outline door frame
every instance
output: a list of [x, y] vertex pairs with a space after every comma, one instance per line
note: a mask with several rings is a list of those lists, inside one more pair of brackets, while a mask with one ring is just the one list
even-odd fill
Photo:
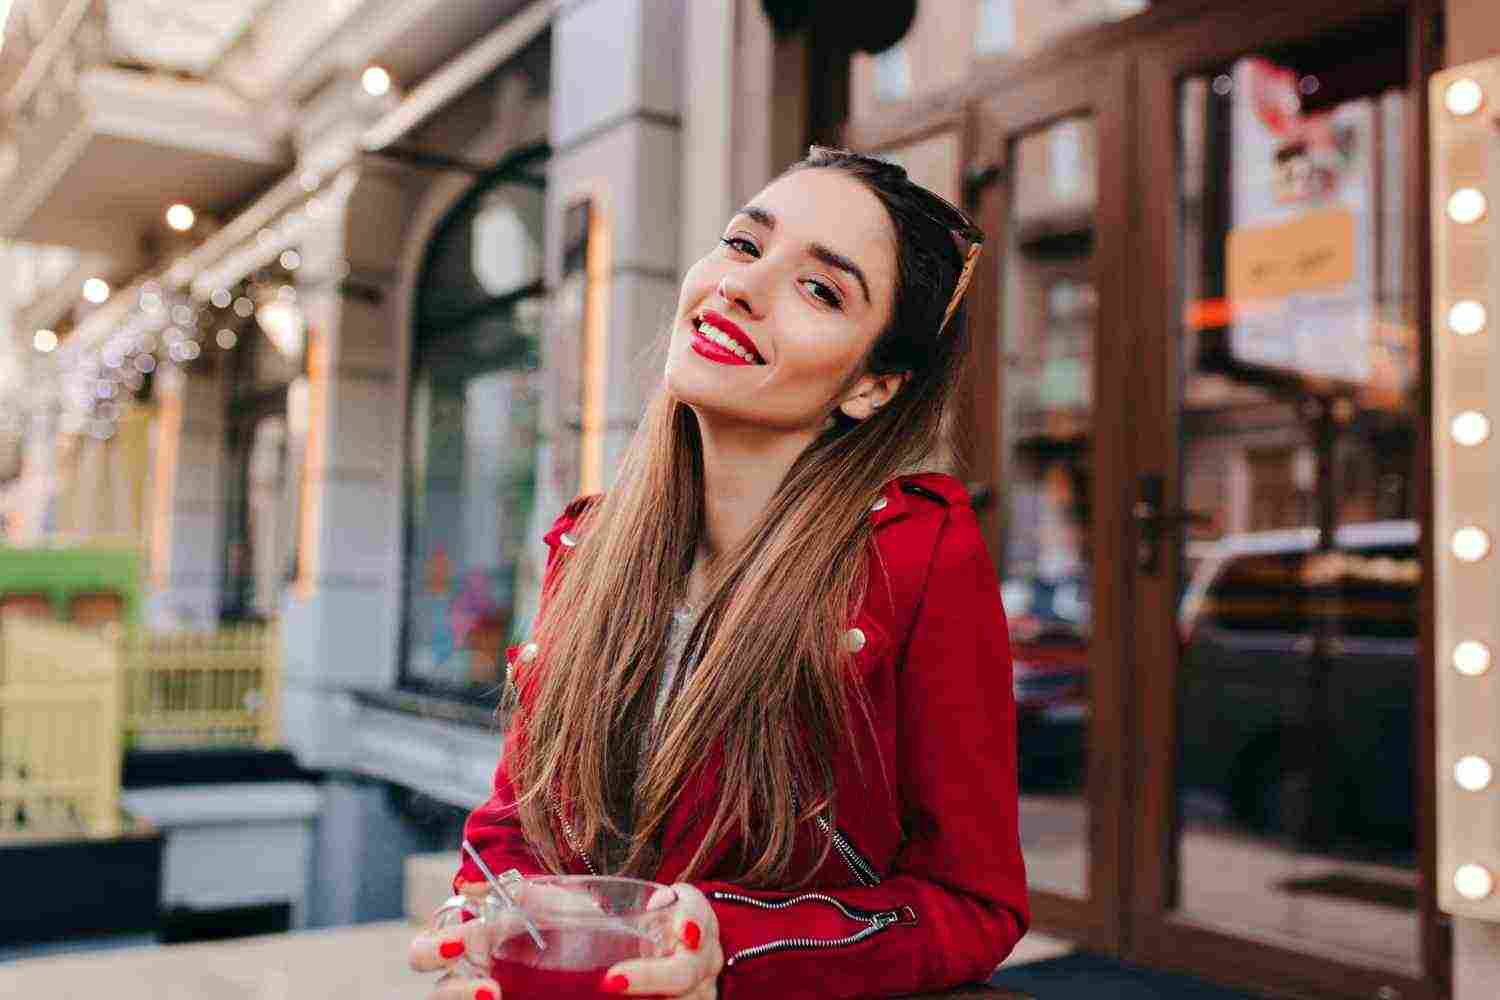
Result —
[[1158, 575], [1130, 571], [1134, 614], [1130, 629], [1138, 705], [1133, 719], [1137, 740], [1131, 799], [1132, 865], [1136, 875], [1123, 916], [1130, 929], [1126, 956], [1143, 964], [1195, 972], [1228, 983], [1282, 994], [1356, 997], [1391, 996], [1435, 1000], [1448, 994], [1448, 936], [1435, 902], [1432, 587], [1430, 402], [1430, 372], [1427, 299], [1429, 295], [1427, 129], [1426, 81], [1437, 66], [1433, 43], [1437, 4], [1431, 0], [1304, 0], [1290, 2], [1222, 10], [1163, 32], [1138, 49], [1139, 156], [1134, 168], [1140, 181], [1139, 251], [1131, 263], [1138, 268], [1137, 356], [1153, 360], [1132, 370], [1138, 432], [1129, 489], [1147, 472], [1163, 476], [1167, 498], [1180, 497], [1175, 387], [1179, 383], [1178, 216], [1178, 82], [1185, 76], [1274, 43], [1294, 40], [1368, 15], [1404, 14], [1407, 20], [1409, 129], [1405, 137], [1407, 272], [1416, 301], [1413, 314], [1421, 353], [1415, 479], [1416, 517], [1423, 528], [1423, 573], [1414, 755], [1418, 866], [1421, 885], [1418, 913], [1422, 968], [1419, 979], [1363, 968], [1196, 926], [1168, 911], [1173, 875], [1176, 680], [1179, 652], [1175, 622], [1178, 547], [1167, 533], [1169, 558]]
[[[1130, 889], [1126, 796], [1130, 700], [1128, 650], [1106, 637], [1121, 635], [1129, 622], [1125, 568], [1126, 498], [1118, 486], [1128, 479], [1128, 396], [1124, 383], [1101, 374], [1125, 369], [1129, 361], [1130, 278], [1126, 266], [1133, 201], [1131, 173], [1134, 102], [1120, 100], [1130, 91], [1132, 71], [1126, 52], [1076, 59], [990, 91], [972, 106], [967, 125], [965, 199], [991, 244], [973, 283], [969, 311], [972, 348], [966, 406], [960, 420], [970, 442], [969, 469], [988, 484], [999, 482], [1003, 436], [1000, 423], [1004, 361], [997, 332], [1003, 329], [1004, 259], [1008, 243], [1012, 140], [1062, 119], [1086, 114], [1094, 127], [1098, 189], [1090, 270], [1099, 298], [1094, 344], [1091, 474], [1092, 615], [1094, 640], [1089, 651], [1089, 715], [1085, 795], [1088, 806], [1088, 895], [1082, 898], [1032, 889], [1034, 922], [1097, 951], [1119, 954], [1124, 946], [1123, 904]], [[981, 513], [981, 525], [993, 554], [999, 556], [1002, 526], [995, 507]]]

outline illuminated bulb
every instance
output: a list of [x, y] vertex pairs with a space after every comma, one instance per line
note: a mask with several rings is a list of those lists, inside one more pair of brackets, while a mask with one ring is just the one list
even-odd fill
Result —
[[234, 312], [239, 316], [246, 319], [255, 313], [255, 305], [253, 301], [247, 297], [240, 297], [234, 301], [233, 306]]
[[1479, 333], [1485, 328], [1487, 321], [1487, 310], [1482, 303], [1472, 300], [1463, 300], [1456, 303], [1450, 308], [1448, 316], [1448, 325], [1453, 332], [1462, 336], [1468, 336]]
[[1451, 423], [1451, 431], [1456, 443], [1465, 446], [1476, 446], [1485, 441], [1490, 433], [1490, 422], [1484, 414], [1476, 411], [1464, 411], [1455, 416]]
[[92, 304], [103, 304], [110, 296], [110, 287], [107, 282], [99, 278], [91, 278], [84, 281], [83, 292], [84, 298]]
[[227, 328], [219, 330], [216, 336], [216, 341], [219, 347], [225, 350], [229, 350], [235, 347], [237, 343], [237, 334], [232, 330]]
[[1493, 777], [1493, 769], [1488, 760], [1478, 756], [1471, 755], [1461, 758], [1454, 766], [1454, 776], [1457, 784], [1465, 790], [1473, 792], [1481, 791], [1489, 786]]
[[1461, 117], [1471, 115], [1481, 107], [1484, 97], [1483, 90], [1477, 82], [1469, 78], [1462, 78], [1449, 85], [1445, 92], [1445, 106], [1451, 114]]
[[40, 329], [35, 332], [33, 343], [35, 350], [42, 353], [51, 353], [58, 345], [58, 337], [54, 331], [47, 329]]
[[1460, 560], [1466, 562], [1476, 562], [1485, 557], [1490, 549], [1490, 537], [1480, 528], [1472, 526], [1465, 526], [1454, 533], [1451, 544], [1454, 555]]
[[1459, 867], [1454, 874], [1454, 886], [1458, 893], [1466, 899], [1478, 901], [1487, 898], [1494, 890], [1494, 879], [1492, 873], [1480, 864], [1466, 864]]
[[366, 93], [374, 97], [384, 96], [391, 88], [391, 79], [389, 73], [383, 68], [379, 66], [370, 66], [364, 70], [361, 79], [362, 86]]
[[1491, 666], [1491, 653], [1484, 643], [1473, 640], [1466, 640], [1457, 644], [1453, 652], [1452, 661], [1456, 670], [1465, 676], [1476, 677], [1485, 674]]
[[300, 266], [301, 260], [300, 252], [289, 249], [281, 253], [279, 260], [282, 267], [288, 271], [295, 270]]
[[143, 374], [150, 374], [156, 367], [156, 360], [152, 354], [138, 354], [134, 360], [134, 364], [137, 370]]
[[232, 305], [233, 297], [229, 290], [220, 288], [214, 291], [209, 299], [216, 308], [225, 309]]
[[1460, 188], [1449, 197], [1447, 208], [1448, 214], [1453, 221], [1462, 224], [1471, 224], [1483, 217], [1487, 208], [1487, 202], [1483, 193], [1474, 188]]
[[181, 203], [177, 203], [169, 207], [166, 213], [166, 221], [173, 230], [180, 232], [186, 232], [192, 229], [196, 220], [195, 214], [191, 207]]

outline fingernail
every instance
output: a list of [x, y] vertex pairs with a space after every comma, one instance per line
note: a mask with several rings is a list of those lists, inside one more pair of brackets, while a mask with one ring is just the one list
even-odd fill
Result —
[[474, 1000], [497, 1000], [496, 994], [491, 990], [485, 987], [479, 987], [474, 994]]
[[699, 949], [701, 941], [701, 931], [698, 925], [693, 920], [687, 920], [683, 929], [683, 938], [689, 949], [695, 951]]
[[442, 943], [439, 948], [440, 956], [446, 959], [455, 958], [464, 953], [465, 947], [464, 942], [457, 940], [450, 940]]
[[629, 987], [628, 979], [624, 975], [616, 974], [605, 977], [601, 985], [601, 989], [607, 993], [624, 993]]

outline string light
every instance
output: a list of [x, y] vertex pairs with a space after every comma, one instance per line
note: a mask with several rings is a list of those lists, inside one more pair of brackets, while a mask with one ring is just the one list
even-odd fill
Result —
[[1466, 562], [1477, 562], [1486, 556], [1490, 548], [1490, 540], [1487, 533], [1475, 526], [1467, 526], [1455, 531], [1451, 544], [1454, 555], [1460, 560]]
[[301, 263], [301, 256], [299, 252], [293, 249], [289, 249], [282, 252], [279, 259], [280, 266], [289, 271], [293, 271], [300, 267]]
[[232, 304], [233, 298], [232, 293], [227, 289], [220, 288], [214, 291], [210, 298], [212, 305], [220, 309], [227, 309]]
[[51, 353], [58, 345], [59, 340], [57, 334], [49, 329], [40, 329], [35, 332], [33, 343], [34, 349], [41, 353]]
[[1491, 663], [1491, 654], [1489, 649], [1484, 643], [1474, 640], [1465, 640], [1455, 646], [1452, 657], [1453, 666], [1459, 673], [1469, 677], [1480, 677], [1489, 670]]
[[1476, 222], [1483, 217], [1487, 209], [1487, 201], [1483, 193], [1475, 188], [1460, 188], [1449, 197], [1447, 208], [1449, 217], [1454, 221], [1461, 224], [1470, 224]]
[[366, 93], [373, 97], [380, 97], [389, 92], [391, 85], [391, 77], [385, 69], [377, 65], [372, 65], [364, 70], [361, 79], [362, 86]]
[[1482, 791], [1490, 785], [1493, 777], [1493, 768], [1489, 761], [1480, 756], [1470, 755], [1462, 758], [1455, 764], [1454, 771], [1455, 780], [1460, 787], [1467, 791], [1475, 792]]
[[178, 232], [188, 232], [195, 226], [196, 216], [192, 208], [185, 204], [177, 203], [168, 208], [166, 214], [166, 220], [169, 227]]
[[1461, 336], [1470, 336], [1483, 331], [1487, 323], [1487, 310], [1482, 303], [1472, 300], [1462, 300], [1453, 304], [1448, 313], [1448, 325], [1453, 332]]
[[102, 279], [95, 277], [85, 280], [83, 287], [83, 295], [86, 300], [95, 305], [102, 304], [109, 298], [111, 290], [109, 284]]
[[1490, 433], [1490, 420], [1483, 414], [1473, 410], [1462, 412], [1455, 416], [1451, 423], [1451, 432], [1456, 442], [1461, 445], [1470, 447], [1479, 445], [1487, 439]]
[[1458, 893], [1466, 899], [1476, 901], [1486, 899], [1494, 890], [1494, 879], [1492, 873], [1481, 864], [1463, 864], [1454, 873], [1454, 886]]
[[236, 346], [237, 342], [237, 335], [235, 331], [226, 328], [218, 331], [216, 338], [216, 342], [221, 349], [230, 350]]
[[1484, 98], [1483, 90], [1475, 80], [1468, 78], [1462, 78], [1449, 85], [1445, 92], [1445, 105], [1448, 111], [1457, 117], [1465, 117], [1474, 113], [1482, 106]]

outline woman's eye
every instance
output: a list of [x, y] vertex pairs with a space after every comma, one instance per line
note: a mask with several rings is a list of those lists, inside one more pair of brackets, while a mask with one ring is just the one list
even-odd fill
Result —
[[757, 252], [755, 244], [749, 240], [741, 237], [722, 237], [720, 240], [721, 244], [751, 256], [755, 256]]
[[812, 289], [812, 293], [820, 298], [833, 307], [838, 308], [841, 304], [837, 294], [828, 285], [813, 279], [807, 279], [802, 283]]

